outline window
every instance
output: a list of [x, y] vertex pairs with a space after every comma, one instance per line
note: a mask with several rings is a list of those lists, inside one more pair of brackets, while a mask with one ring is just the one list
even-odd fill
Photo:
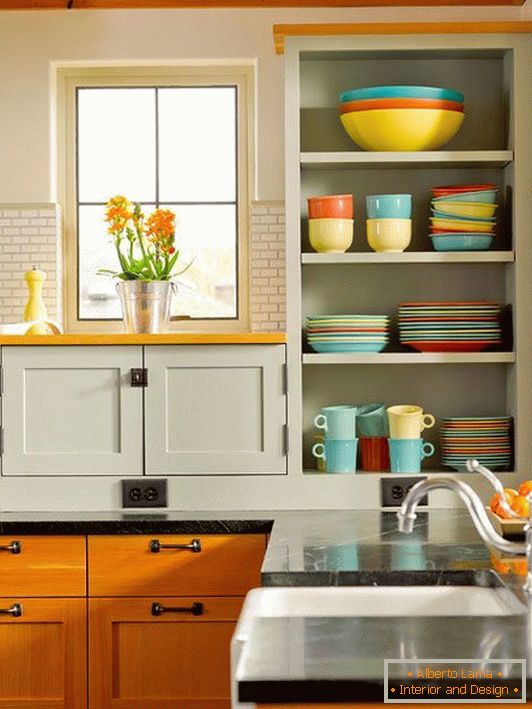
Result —
[[173, 299], [173, 315], [188, 315], [193, 319], [185, 324], [188, 329], [244, 329], [247, 324], [247, 211], [249, 188], [248, 163], [250, 115], [249, 106], [251, 73], [245, 66], [229, 72], [227, 67], [163, 70], [155, 66], [143, 77], [129, 70], [59, 70], [64, 99], [65, 169], [62, 181], [66, 215], [64, 287], [65, 323], [68, 330], [87, 331], [115, 330], [122, 314], [114, 280], [97, 274], [98, 268], [115, 269], [116, 255], [103, 220], [106, 201], [117, 193], [141, 204], [145, 214], [160, 206], [176, 212], [176, 246], [180, 251], [179, 266], [193, 265], [175, 279], [178, 294]]

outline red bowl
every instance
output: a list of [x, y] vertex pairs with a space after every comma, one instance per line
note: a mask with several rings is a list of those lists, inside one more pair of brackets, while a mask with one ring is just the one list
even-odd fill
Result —
[[485, 184], [450, 185], [436, 187], [432, 189], [433, 195], [437, 197], [470, 192], [492, 190], [496, 190], [497, 186], [494, 184], [487, 183]]
[[385, 98], [383, 99], [376, 99], [358, 100], [340, 103], [338, 106], [340, 114], [357, 111], [381, 109], [410, 108], [440, 109], [464, 112], [464, 104], [459, 102], [442, 100], [401, 98]]
[[327, 195], [311, 197], [307, 198], [308, 208], [308, 215], [310, 219], [329, 218], [333, 218], [352, 219], [354, 211], [353, 202], [353, 196], [350, 194], [344, 194], [340, 195]]

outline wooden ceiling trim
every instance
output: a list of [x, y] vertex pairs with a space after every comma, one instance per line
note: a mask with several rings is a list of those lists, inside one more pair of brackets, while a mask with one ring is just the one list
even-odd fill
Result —
[[85, 9], [161, 9], [184, 8], [204, 9], [211, 8], [229, 8], [284, 7], [288, 8], [333, 7], [406, 7], [477, 6], [481, 7], [494, 6], [522, 6], [526, 0], [464, 0], [416, 0], [195, 0], [35, 0], [0, 0], [0, 10], [18, 10]]
[[300, 24], [277, 24], [273, 26], [274, 43], [276, 54], [284, 54], [284, 41], [286, 36], [368, 35], [373, 34], [379, 35], [408, 34], [457, 34], [532, 33], [532, 21], [522, 21], [508, 22], [503, 21], [499, 22], [444, 22], [422, 23], [380, 23]]

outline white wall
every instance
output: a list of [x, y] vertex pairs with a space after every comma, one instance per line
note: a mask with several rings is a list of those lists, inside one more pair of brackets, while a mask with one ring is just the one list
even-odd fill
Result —
[[257, 148], [258, 174], [256, 199], [277, 201], [283, 197], [283, 58], [274, 54], [272, 36], [273, 23], [312, 22], [459, 21], [532, 20], [532, 0], [522, 7], [451, 8], [308, 9], [192, 10], [53, 11], [0, 12], [0, 202], [47, 202], [55, 199], [50, 177], [50, 61], [150, 59], [258, 58], [258, 123]]

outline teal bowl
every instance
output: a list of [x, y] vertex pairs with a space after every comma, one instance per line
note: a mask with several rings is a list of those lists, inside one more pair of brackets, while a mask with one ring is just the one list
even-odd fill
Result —
[[423, 99], [446, 100], [460, 102], [464, 102], [464, 95], [457, 91], [449, 89], [430, 86], [390, 85], [383, 86], [363, 87], [347, 91], [340, 94], [340, 102], [344, 102], [369, 99], [394, 98], [406, 98]]
[[366, 196], [366, 213], [368, 219], [381, 219], [385, 218], [394, 219], [410, 219], [412, 211], [412, 195], [408, 194], [385, 194], [381, 195], [370, 195]]
[[471, 235], [454, 234], [452, 235], [432, 235], [431, 238], [433, 247], [437, 251], [447, 252], [452, 251], [480, 251], [489, 250], [493, 242], [493, 237], [485, 234]]
[[441, 197], [434, 197], [432, 201], [434, 205], [441, 201], [454, 202], [476, 202], [493, 204], [497, 202], [497, 198], [498, 190], [485, 190], [481, 191], [468, 192]]
[[441, 212], [436, 209], [431, 209], [431, 212], [434, 217], [441, 219], [449, 219], [453, 221], [474, 222], [482, 222], [490, 224], [495, 224], [498, 218], [494, 217], [485, 218], [477, 217], [471, 217], [452, 215], [446, 212]]

